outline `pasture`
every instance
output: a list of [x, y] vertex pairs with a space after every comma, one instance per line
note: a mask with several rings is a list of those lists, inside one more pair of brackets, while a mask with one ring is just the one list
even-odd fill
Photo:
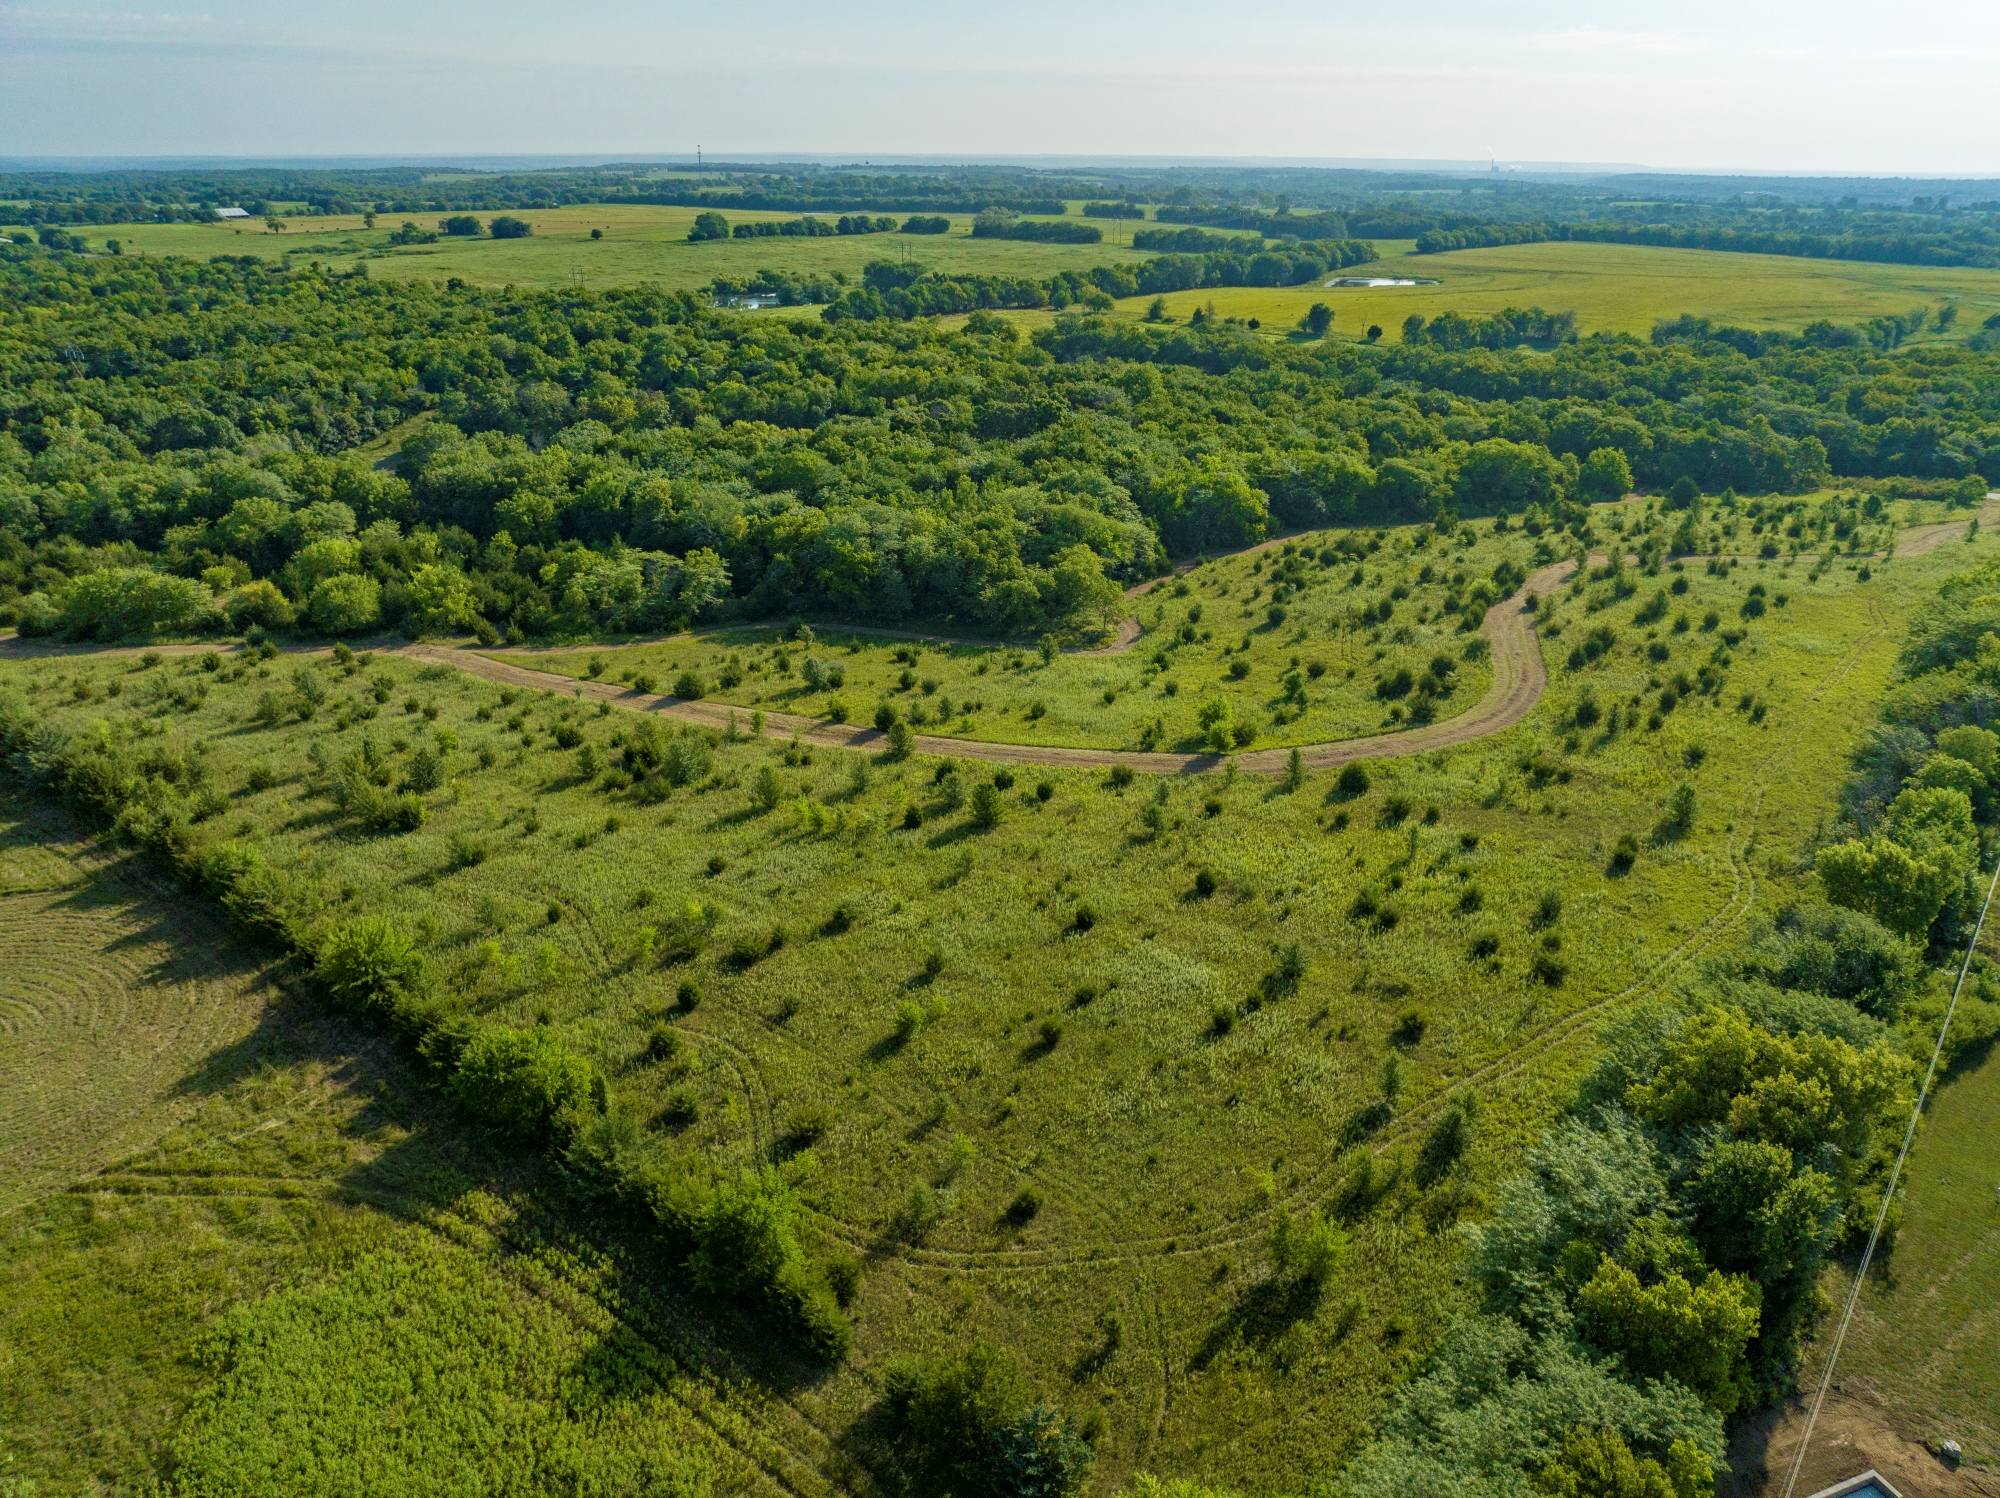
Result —
[[[393, 1085], [364, 1122], [286, 1096], [325, 1085], [313, 1068], [247, 1079], [192, 1147], [218, 1177], [252, 1176], [230, 1151], [273, 1150], [289, 1175], [331, 1169], [357, 1197], [400, 1157], [384, 1202], [449, 1242], [405, 1251], [405, 1224], [306, 1233], [289, 1202], [55, 1196], [8, 1227], [9, 1347], [31, 1347], [32, 1439], [58, 1445], [56, 1383], [76, 1377], [45, 1287], [61, 1284], [78, 1321], [111, 1295], [99, 1266], [158, 1264], [179, 1225], [240, 1215], [265, 1256], [241, 1275], [255, 1306], [212, 1319], [238, 1289], [186, 1293], [171, 1315], [116, 1334], [164, 1369], [196, 1333], [215, 1358], [166, 1370], [185, 1415], [101, 1405], [136, 1453], [170, 1441], [227, 1474], [224, 1429], [277, 1449], [295, 1405], [325, 1392], [298, 1329], [334, 1325], [358, 1358], [390, 1334], [380, 1307], [425, 1301], [425, 1275], [466, 1304], [465, 1325], [512, 1325], [524, 1368], [556, 1362], [588, 1381], [619, 1333], [590, 1301], [641, 1328], [684, 1327], [667, 1396], [619, 1403], [620, 1438], [693, 1454], [648, 1490], [854, 1488], [871, 1456], [868, 1420], [890, 1354], [955, 1350], [974, 1332], [1015, 1349], [1037, 1391], [1101, 1429], [1095, 1485], [1108, 1492], [1135, 1471], [1192, 1476], [1255, 1494], [1299, 1492], [1343, 1458], [1460, 1304], [1454, 1231], [1565, 1098], [1604, 1014], [1681, 976], [1747, 919], [1808, 888], [1801, 856], [1888, 681], [1909, 608], [1994, 545], [1985, 535], [1863, 571], [1858, 557], [1578, 577], [1548, 609], [1549, 694], [1494, 738], [1290, 785], [1233, 769], [1164, 778], [876, 755], [738, 734], [688, 743], [684, 780], [665, 800], [639, 800], [617, 765], [655, 719], [409, 660], [61, 654], [0, 664], [0, 680], [68, 729], [100, 719], [199, 763], [216, 824], [343, 914], [387, 914], [411, 931], [481, 1022], [546, 1027], [604, 1071], [619, 1106], [723, 1166], [780, 1163], [800, 1183], [816, 1251], [856, 1263], [856, 1355], [832, 1373], [767, 1368], [764, 1394], [741, 1381], [729, 1314], [563, 1239], [545, 1216], [555, 1188], [528, 1177], [487, 1190], [477, 1164], [442, 1167], [401, 1139]], [[333, 808], [319, 767], [354, 753], [406, 775], [421, 749], [444, 763], [419, 830], [371, 833]], [[1150, 632], [1176, 629], [1197, 595], [1220, 617], [1181, 670], [1194, 694], [1238, 637], [1265, 555], [1230, 561], [1138, 605]], [[1327, 1206], [1350, 1224], [1357, 1251], [1317, 1297], [1273, 1295], [1263, 1245], [1277, 1210]], [[1423, 1180], [1410, 1158], [1446, 1098], [1470, 1088], [1484, 1100], [1468, 1178]], [[952, 652], [940, 697], [1035, 673], [1096, 669]], [[695, 1470], [710, 1448], [677, 1433], [692, 1406], [762, 1469]], [[367, 1383], [341, 1394], [343, 1430], [368, 1431], [399, 1409], [393, 1390]], [[503, 1270], [597, 1332], [567, 1332], [487, 1286]], [[1361, 586], [1372, 594], [1417, 561], [1410, 530], [1387, 532]], [[1331, 615], [1305, 614], [1300, 653], [1336, 649]], [[887, 644], [861, 646], [853, 695], [893, 664]], [[1419, 642], [1349, 640], [1365, 669]], [[1464, 562], [1511, 557], [1519, 534], [1474, 541]], [[1693, 819], [1662, 833], [1665, 807], [1692, 786]], [[1124, 728], [1078, 717], [1062, 733], [1115, 739]], [[1091, 682], [1055, 676], [1049, 701], [1079, 701]], [[527, 1402], [583, 1397], [528, 1381]], [[420, 1318], [405, 1346], [448, 1334]]]
[[[1259, 320], [1264, 330], [1279, 336], [1293, 329], [1312, 303], [1322, 301], [1335, 311], [1332, 336], [1358, 340], [1370, 325], [1381, 327], [1385, 341], [1399, 342], [1406, 317], [1455, 311], [1468, 316], [1527, 306], [1578, 313], [1579, 333], [1619, 332], [1645, 336], [1656, 322], [1689, 313], [1734, 325], [1795, 330], [1815, 320], [1851, 323], [1955, 299], [1961, 311], [1947, 339], [1960, 341], [2000, 308], [2000, 271], [1883, 264], [1585, 243], [1546, 243], [1418, 256], [1412, 243], [1379, 242], [1382, 260], [1356, 269], [1354, 275], [1437, 278], [1439, 285], [1383, 288], [1226, 288], [1167, 296], [1168, 314], [1182, 320], [1211, 303], [1220, 316]], [[1135, 297], [1119, 303], [1119, 315], [1144, 316], [1152, 299]]]
[[[951, 215], [953, 230], [943, 235], [880, 234], [807, 238], [770, 237], [689, 244], [686, 237], [698, 211], [691, 208], [584, 204], [553, 210], [522, 209], [512, 214], [533, 226], [531, 237], [509, 240], [440, 237], [434, 244], [394, 247], [388, 241], [403, 216], [384, 214], [370, 231], [358, 216], [287, 219], [283, 234], [267, 233], [260, 220], [236, 225], [124, 225], [89, 235], [94, 243], [117, 236], [128, 254], [190, 255], [255, 254], [268, 259], [317, 258], [343, 271], [364, 256], [370, 276], [386, 280], [458, 278], [474, 285], [532, 288], [609, 287], [649, 283], [670, 290], [699, 289], [719, 276], [746, 279], [767, 268], [820, 275], [840, 271], [856, 280], [870, 259], [906, 259], [945, 272], [1038, 277], [1149, 257], [1128, 247], [1132, 226], [1108, 221], [1103, 245], [1053, 245], [971, 238], [971, 215]], [[731, 222], [792, 221], [800, 214], [757, 211], [725, 214]], [[417, 216], [419, 228], [435, 229], [439, 215]]]
[[[1646, 334], [1656, 321], [1689, 313], [1743, 326], [1795, 329], [1820, 318], [1847, 323], [1956, 300], [1961, 314], [1949, 333], [1919, 336], [1960, 342], [2000, 307], [2000, 272], [1580, 243], [1549, 243], [1417, 257], [1412, 241], [1378, 241], [1383, 258], [1356, 274], [1436, 278], [1440, 285], [1391, 288], [1222, 288], [1169, 295], [1167, 315], [1184, 321], [1199, 306], [1230, 318], [1257, 319], [1266, 336], [1287, 337], [1312, 303], [1323, 300], [1336, 312], [1331, 337], [1358, 340], [1375, 324], [1395, 343], [1409, 314], [1479, 314], [1532, 305], [1578, 312], [1580, 331]], [[858, 275], [872, 258], [909, 259], [942, 272], [1043, 277], [1062, 271], [1150, 258], [1129, 247], [1134, 221], [1092, 220], [1107, 236], [1101, 245], [1050, 245], [970, 238], [970, 215], [952, 215], [952, 232], [941, 236], [891, 234], [686, 243], [696, 209], [580, 204], [555, 210], [519, 210], [535, 234], [518, 240], [440, 238], [435, 244], [393, 248], [388, 241], [401, 216], [385, 215], [371, 231], [355, 216], [288, 218], [286, 232], [272, 235], [260, 225], [124, 225], [88, 234], [94, 243], [117, 236], [128, 253], [316, 258], [341, 269], [365, 257], [370, 275], [384, 280], [458, 278], [475, 285], [550, 288], [655, 284], [671, 290], [700, 288], [719, 276], [746, 279], [762, 269]], [[1048, 325], [1053, 312], [1004, 313], [1027, 328]], [[733, 221], [790, 220], [796, 213], [749, 212], [725, 215]], [[1143, 317], [1153, 298], [1121, 301], [1116, 316]], [[806, 307], [763, 315], [817, 316]], [[435, 228], [433, 215], [418, 218], [420, 228]]]

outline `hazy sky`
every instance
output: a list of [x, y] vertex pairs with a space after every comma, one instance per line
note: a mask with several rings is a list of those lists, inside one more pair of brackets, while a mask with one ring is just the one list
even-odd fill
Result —
[[917, 152], [1395, 157], [1637, 163], [1665, 167], [2000, 174], [2000, 8], [1996, 1], [1684, 0], [1675, 5], [1533, 0], [1510, 4], [1294, 4], [1287, 0], [877, 1], [843, 6], [780, 0], [716, 4], [494, 0], [109, 0], [99, 3], [0, 4], [0, 155], [680, 152], [829, 152], [881, 159]]

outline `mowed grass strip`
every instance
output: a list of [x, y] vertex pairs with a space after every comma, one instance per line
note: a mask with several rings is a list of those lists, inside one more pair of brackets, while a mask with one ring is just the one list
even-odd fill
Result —
[[[2000, 1140], [2000, 1053], [1990, 1048], [1963, 1061], [1936, 1094], [1906, 1168], [1906, 1196], [1891, 1252], [1881, 1258], [1864, 1293], [1841, 1355], [1840, 1375], [1861, 1380], [1905, 1416], [1912, 1437], [1931, 1444], [1957, 1438], [1970, 1462], [2000, 1463], [2000, 1173], [1996, 1173], [1996, 1140]], [[1827, 1289], [1836, 1305], [1844, 1305], [1853, 1280], [1844, 1271], [1829, 1273]]]
[[[784, 1405], [731, 1392], [732, 1324], [661, 1297], [679, 1278], [615, 1240], [577, 1233], [566, 1203], [516, 1150], [455, 1128], [394, 1047], [275, 987], [248, 985], [258, 1005], [246, 1024], [198, 1045], [174, 1044], [144, 1001], [103, 993], [95, 1027], [71, 1035], [68, 1069], [44, 1056], [40, 1079], [0, 1072], [9, 1210], [0, 1210], [0, 1421], [9, 1478], [32, 1491], [146, 1493], [171, 1472], [176, 1492], [209, 1494], [436, 1493], [475, 1469], [509, 1492], [702, 1494], [769, 1483], [815, 1498], [832, 1491], [825, 1440]], [[60, 817], [25, 810], [9, 792], [5, 868], [38, 847], [73, 873], [65, 888], [88, 894], [91, 940], [45, 916], [39, 950], [7, 954], [46, 987], [107, 989], [103, 949], [130, 949], [129, 985], [193, 1007], [172, 969], [197, 960], [223, 976], [254, 971], [256, 963], [193, 897], [165, 894], [119, 865], [75, 862], [76, 830]], [[38, 1115], [24, 1138], [18, 1107], [60, 1084], [88, 1106]], [[113, 1094], [132, 1116], [114, 1139], [96, 1116]], [[150, 1091], [135, 1089], [123, 1059], [145, 1053]]]
[[107, 871], [96, 848], [58, 836], [60, 826], [10, 786], [0, 790], [0, 1214], [18, 1211], [157, 1136], [182, 1112], [181, 1083], [254, 1030], [268, 998], [254, 964], [218, 941], [219, 923], [198, 915], [191, 925], [150, 892]]

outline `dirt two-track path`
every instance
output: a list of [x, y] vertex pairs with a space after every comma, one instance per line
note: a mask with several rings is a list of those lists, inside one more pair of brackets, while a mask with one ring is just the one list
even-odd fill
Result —
[[[1547, 678], [1526, 599], [1553, 591], [1575, 568], [1567, 559], [1536, 571], [1512, 597], [1488, 609], [1481, 630], [1491, 649], [1494, 682], [1480, 702], [1464, 714], [1430, 725], [1366, 737], [1298, 747], [1307, 768], [1327, 768], [1360, 759], [1405, 755], [1470, 742], [1520, 721], [1542, 696]], [[423, 642], [400, 648], [400, 654], [449, 664], [486, 679], [518, 687], [582, 692], [583, 697], [717, 727], [742, 726], [747, 709], [705, 701], [693, 701], [535, 670], [502, 653], [484, 653], [468, 646]], [[1094, 769], [1120, 765], [1159, 774], [1197, 773], [1222, 766], [1222, 755], [1089, 749], [976, 741], [919, 734], [913, 741], [915, 752], [973, 760], [1061, 768]], [[883, 747], [884, 732], [786, 713], [766, 712], [765, 734], [831, 747], [869, 751]], [[1288, 747], [1240, 753], [1234, 758], [1242, 771], [1275, 775], [1286, 771], [1292, 750]]]
[[[1545, 597], [1570, 577], [1577, 564], [1567, 558], [1539, 569], [1512, 596], [1488, 609], [1480, 629], [1491, 650], [1493, 680], [1486, 694], [1465, 713], [1429, 725], [1297, 747], [1306, 769], [1332, 768], [1359, 760], [1404, 756], [1460, 745], [1501, 732], [1522, 720], [1542, 698], [1548, 679], [1528, 599]], [[484, 649], [474, 644], [425, 641], [380, 648], [381, 652], [447, 665], [502, 685], [567, 692], [635, 711], [656, 713], [713, 728], [746, 727], [747, 707], [642, 692], [619, 685], [547, 672], [522, 663], [540, 652]], [[1123, 766], [1158, 774], [1200, 773], [1221, 767], [1226, 756], [1014, 744], [918, 734], [912, 744], [918, 753], [990, 762], [1088, 770]], [[885, 747], [886, 735], [877, 729], [766, 710], [764, 734], [840, 749], [872, 751]], [[1914, 558], [1969, 535], [1970, 521], [1952, 521], [1906, 529], [1897, 540], [1895, 555]], [[0, 641], [0, 658], [60, 655], [137, 656], [143, 647], [61, 646], [11, 639]], [[1286, 772], [1294, 746], [1242, 752], [1233, 758], [1244, 772], [1274, 775]], [[1132, 650], [1142, 634], [1138, 619], [1127, 616], [1108, 645], [1078, 655], [1109, 656]], [[851, 632], [938, 643], [980, 643], [915, 632], [862, 628]], [[1992, 493], [1980, 514], [1981, 526], [2000, 523], [2000, 493]], [[196, 654], [215, 647], [188, 644], [153, 647], [166, 654]], [[1127, 591], [1136, 599], [1154, 586], [1151, 582]], [[1281, 543], [1282, 537], [1248, 549], [1256, 553]], [[324, 654], [308, 647], [296, 653]]]

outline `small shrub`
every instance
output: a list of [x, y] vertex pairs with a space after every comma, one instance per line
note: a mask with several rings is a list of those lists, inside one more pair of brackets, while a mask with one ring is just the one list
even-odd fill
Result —
[[1211, 871], [1204, 869], [1197, 872], [1194, 881], [1194, 890], [1197, 897], [1205, 899], [1210, 897], [1216, 892], [1217, 880]]
[[483, 863], [490, 855], [490, 848], [484, 839], [462, 832], [453, 834], [449, 842], [449, 855], [451, 866], [456, 869], [470, 868]]
[[277, 783], [276, 773], [270, 765], [261, 762], [252, 766], [247, 774], [246, 783], [247, 789], [252, 793], [261, 793], [274, 788]]
[[1391, 1037], [1394, 1043], [1405, 1047], [1418, 1045], [1425, 1036], [1430, 1021], [1427, 1012], [1422, 1007], [1412, 1006], [1399, 1011]]
[[1122, 789], [1128, 787], [1133, 783], [1134, 773], [1129, 765], [1120, 764], [1112, 766], [1108, 776], [1109, 783], [1114, 787]]
[[692, 978], [683, 978], [678, 985], [676, 993], [676, 1005], [684, 1012], [691, 1012], [700, 1006], [702, 996], [700, 985]]
[[682, 1038], [674, 1028], [663, 1021], [655, 1023], [648, 1035], [645, 1051], [647, 1058], [657, 1063], [671, 1063], [679, 1058], [684, 1048]]
[[1218, 1037], [1225, 1036], [1231, 1032], [1236, 1020], [1236, 1011], [1233, 1005], [1218, 1003], [1212, 1009], [1210, 1026], [1212, 1033]]
[[787, 1119], [785, 1139], [793, 1149], [807, 1148], [821, 1139], [830, 1131], [836, 1121], [835, 1111], [822, 1101], [798, 1105], [792, 1109]]
[[836, 1253], [826, 1260], [823, 1272], [829, 1288], [842, 1309], [850, 1308], [858, 1292], [863, 1274], [863, 1266], [860, 1260], [843, 1253]]
[[751, 797], [753, 804], [760, 810], [767, 813], [775, 810], [783, 798], [784, 788], [777, 770], [770, 763], [760, 767], [753, 782]]
[[1563, 901], [1559, 892], [1551, 890], [1545, 892], [1540, 898], [1530, 923], [1533, 928], [1539, 930], [1553, 926], [1560, 920], [1563, 908]]
[[1613, 877], [1622, 877], [1629, 874], [1635, 863], [1639, 850], [1637, 839], [1630, 834], [1625, 834], [1619, 839], [1609, 862], [1608, 871]]
[[1031, 1186], [1021, 1190], [1009, 1204], [1004, 1214], [1007, 1221], [1016, 1226], [1023, 1226], [1037, 1216], [1043, 1205], [1042, 1194]]
[[1052, 799], [1055, 793], [1055, 786], [1051, 781], [1043, 780], [1038, 783], [1035, 793], [1038, 801], [1046, 803]]
[[1370, 778], [1364, 767], [1358, 763], [1350, 763], [1343, 768], [1336, 783], [1338, 791], [1349, 798], [1365, 795], [1370, 788]]
[[595, 1109], [592, 1101], [594, 1074], [589, 1062], [567, 1051], [550, 1031], [541, 1027], [518, 1029], [496, 1026], [477, 1031], [467, 1045], [451, 1084], [452, 1091], [476, 1117], [528, 1139], [543, 1137], [553, 1128], [567, 1133], [582, 1114]]
[[1079, 934], [1089, 932], [1098, 922], [1098, 915], [1091, 903], [1083, 902], [1076, 907], [1070, 928]]
[[699, 700], [705, 696], [705, 684], [697, 674], [690, 670], [679, 674], [673, 684], [672, 695], [682, 700]]

